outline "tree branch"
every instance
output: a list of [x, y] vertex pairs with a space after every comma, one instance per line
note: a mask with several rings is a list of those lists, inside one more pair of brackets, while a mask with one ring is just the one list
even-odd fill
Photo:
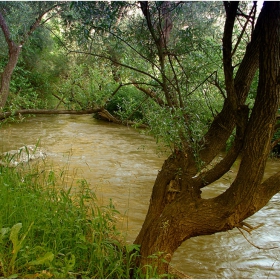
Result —
[[244, 25], [240, 34], [238, 37], [237, 43], [236, 43], [231, 55], [233, 58], [233, 56], [235, 53], [239, 44], [240, 43], [244, 33], [246, 30], [247, 25], [250, 21], [251, 16], [255, 8], [255, 5], [254, 5], [251, 10]]
[[280, 137], [278, 138], [271, 143], [271, 148], [273, 149], [279, 142], [280, 144]]
[[229, 3], [224, 3], [226, 11], [226, 20], [224, 28], [223, 47], [223, 62], [225, 81], [227, 95], [234, 110], [238, 109], [237, 108], [237, 97], [235, 93], [234, 84], [233, 70], [232, 61], [232, 40], [234, 24], [237, 13], [239, 2], [231, 2]]
[[[236, 124], [235, 119], [236, 115], [228, 99], [224, 99], [224, 106], [220, 113], [216, 116], [207, 132], [200, 143], [200, 145], [205, 147], [200, 154], [200, 158], [204, 161], [206, 165], [209, 164], [225, 145], [225, 144]], [[262, 10], [259, 16], [253, 33], [251, 42], [248, 45], [241, 63], [236, 73], [234, 80], [234, 85], [239, 104], [242, 105], [246, 100], [252, 81], [259, 66], [259, 53], [261, 30], [261, 26], [265, 18], [265, 14]], [[219, 139], [215, 136], [219, 134]]]
[[168, 53], [168, 57], [169, 63], [171, 67], [175, 81], [176, 89], [179, 99], [180, 107], [183, 108], [184, 106], [183, 100], [182, 97], [180, 88], [178, 78], [172, 62], [171, 56]]
[[138, 89], [143, 92], [148, 96], [153, 99], [156, 103], [162, 107], [164, 107], [166, 105], [164, 101], [153, 92], [152, 90], [144, 88], [139, 86], [138, 84], [134, 83], [133, 85]]
[[260, 224], [260, 225], [248, 230], [247, 228], [244, 228], [244, 224], [246, 223], [241, 223], [241, 226], [237, 226], [237, 228], [239, 231], [243, 236], [249, 244], [250, 244], [256, 248], [260, 250], [269, 250], [274, 249], [279, 247], [277, 246], [267, 248], [261, 247], [260, 247], [256, 245], [250, 241], [248, 239], [241, 230], [242, 229], [250, 233], [253, 229], [256, 229], [263, 225], [264, 224]]
[[80, 51], [75, 51], [67, 49], [68, 51], [68, 53], [72, 53], [83, 54], [90, 55], [96, 57], [102, 58], [113, 62], [128, 69], [129, 69], [142, 74], [149, 77], [155, 81], [160, 85], [162, 86], [162, 82], [159, 79], [152, 75], [146, 72], [136, 68], [119, 62], [109, 57], [104, 55], [96, 54], [88, 52]]
[[230, 150], [223, 159], [212, 168], [202, 173], [198, 176], [194, 178], [195, 185], [200, 188], [202, 188], [210, 184], [215, 181], [221, 177], [227, 172], [228, 172], [233, 164], [236, 160], [242, 148], [245, 131], [246, 126], [248, 121], [249, 110], [247, 106], [243, 106], [245, 107], [240, 108], [239, 116], [241, 117], [239, 123], [241, 124], [237, 126], [236, 134], [234, 142]]
[[10, 37], [11, 36], [10, 33], [9, 29], [3, 16], [1, 12], [0, 13], [0, 25], [4, 35], [6, 41], [8, 45], [9, 49], [14, 47], [15, 45], [14, 43]]
[[209, 78], [211, 78], [214, 74], [218, 73], [215, 71], [212, 73], [207, 77], [197, 86], [189, 93], [186, 95], [189, 96], [192, 94], [200, 87], [206, 82], [207, 82]]
[[22, 46], [28, 38], [35, 30], [40, 24], [42, 19], [44, 16], [46, 14], [58, 6], [58, 4], [56, 4], [54, 5], [42, 13], [37, 17], [35, 22], [31, 25], [30, 29], [24, 36], [20, 43]]

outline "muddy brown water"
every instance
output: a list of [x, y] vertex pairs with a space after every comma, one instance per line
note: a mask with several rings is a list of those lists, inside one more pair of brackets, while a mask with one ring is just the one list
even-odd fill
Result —
[[[78, 116], [66, 115], [42, 116], [27, 119], [23, 123], [5, 124], [0, 129], [0, 152], [16, 149], [24, 145], [35, 145], [40, 139], [40, 146], [47, 151], [47, 161], [60, 168], [67, 166], [69, 181], [84, 178], [96, 192], [98, 199], [103, 203], [107, 205], [111, 197], [116, 208], [124, 215], [119, 224], [119, 229], [126, 234], [128, 242], [133, 242], [140, 229], [146, 214], [154, 181], [166, 157], [163, 153], [158, 154], [158, 149], [154, 139], [130, 128], [95, 120], [89, 115]], [[276, 194], [265, 207], [246, 221], [254, 226], [264, 222], [263, 226], [253, 231], [251, 235], [245, 233], [247, 240], [264, 249], [258, 249], [249, 244], [237, 229], [227, 232], [193, 238], [185, 242], [174, 255], [172, 263], [177, 269], [182, 271], [194, 278], [280, 278], [280, 195]], [[236, 171], [234, 166], [232, 171], [210, 187], [203, 191], [203, 197], [212, 197], [222, 192], [230, 183], [232, 177]], [[267, 165], [266, 176], [273, 174], [280, 169], [280, 161], [269, 161]]]

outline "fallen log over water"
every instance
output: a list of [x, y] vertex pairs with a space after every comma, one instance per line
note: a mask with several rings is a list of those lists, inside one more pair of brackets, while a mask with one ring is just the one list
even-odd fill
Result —
[[9, 117], [14, 116], [28, 115], [45, 114], [76, 114], [74, 115], [90, 114], [97, 113], [100, 119], [103, 120], [119, 124], [132, 126], [135, 125], [138, 127], [143, 128], [147, 128], [148, 126], [144, 124], [139, 124], [139, 125], [132, 121], [125, 121], [123, 122], [112, 115], [105, 109], [103, 108], [92, 108], [94, 109], [80, 110], [70, 110], [40, 109], [26, 109], [18, 110], [14, 112], [4, 112], [0, 113], [0, 120], [3, 120]]
[[94, 108], [96, 109], [80, 110], [57, 110], [39, 109], [26, 109], [18, 110], [14, 112], [6, 112], [0, 113], [0, 120], [6, 119], [7, 118], [11, 116], [17, 116], [29, 114], [89, 114], [96, 113], [102, 111], [102, 109], [100, 108]]

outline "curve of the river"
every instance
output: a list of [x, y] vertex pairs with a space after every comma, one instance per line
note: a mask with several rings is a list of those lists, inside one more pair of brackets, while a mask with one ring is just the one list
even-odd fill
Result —
[[[84, 178], [95, 191], [99, 200], [106, 205], [111, 197], [114, 204], [124, 216], [118, 227], [127, 235], [127, 241], [132, 243], [140, 229], [146, 214], [154, 181], [159, 170], [166, 156], [158, 154], [156, 145], [153, 138], [146, 136], [131, 128], [98, 121], [87, 115], [80, 116], [72, 115], [55, 115], [53, 116], [39, 116], [28, 119], [24, 122], [3, 125], [0, 129], [0, 152], [16, 149], [22, 146], [36, 144], [40, 139], [40, 146], [47, 151], [48, 159], [55, 166], [68, 166], [69, 183], [74, 178]], [[268, 249], [280, 245], [279, 241], [280, 219], [279, 212], [280, 208], [279, 193], [270, 200], [269, 204], [247, 221], [254, 226], [264, 222], [264, 226], [253, 231], [251, 235], [246, 234], [247, 240], [264, 249], [258, 249], [250, 244], [240, 233], [237, 229], [228, 232], [207, 236], [201, 236], [188, 240], [178, 249], [173, 258], [172, 262], [175, 267], [194, 278], [280, 278], [280, 248]], [[206, 197], [214, 196], [223, 191], [230, 183], [231, 175], [224, 177], [202, 193]], [[271, 175], [280, 169], [280, 161], [269, 161], [265, 176]], [[232, 176], [237, 171], [233, 167]]]

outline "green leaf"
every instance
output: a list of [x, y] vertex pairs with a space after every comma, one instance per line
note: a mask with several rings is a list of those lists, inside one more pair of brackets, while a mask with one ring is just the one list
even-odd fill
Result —
[[19, 242], [18, 238], [19, 232], [22, 227], [22, 223], [17, 223], [19, 224], [16, 224], [12, 227], [10, 235], [10, 240], [12, 241], [13, 245], [14, 252], [16, 249], [17, 251], [17, 249]]
[[0, 244], [2, 242], [3, 238], [10, 230], [10, 228], [1, 228], [0, 233]]
[[13, 274], [9, 276], [8, 279], [14, 279], [18, 278], [18, 274]]
[[71, 253], [70, 253], [66, 255], [65, 258], [65, 263], [68, 270], [68, 271], [73, 269], [75, 265], [75, 255]]
[[140, 250], [140, 246], [135, 244], [128, 244], [126, 247], [127, 252], [129, 253], [133, 251], [134, 250], [139, 252]]
[[29, 265], [41, 265], [46, 264], [50, 262], [52, 262], [52, 261], [54, 258], [54, 254], [51, 252], [47, 252], [44, 256], [37, 259], [33, 261], [29, 262]]
[[76, 246], [81, 249], [86, 250], [89, 248], [84, 244], [77, 244]]

